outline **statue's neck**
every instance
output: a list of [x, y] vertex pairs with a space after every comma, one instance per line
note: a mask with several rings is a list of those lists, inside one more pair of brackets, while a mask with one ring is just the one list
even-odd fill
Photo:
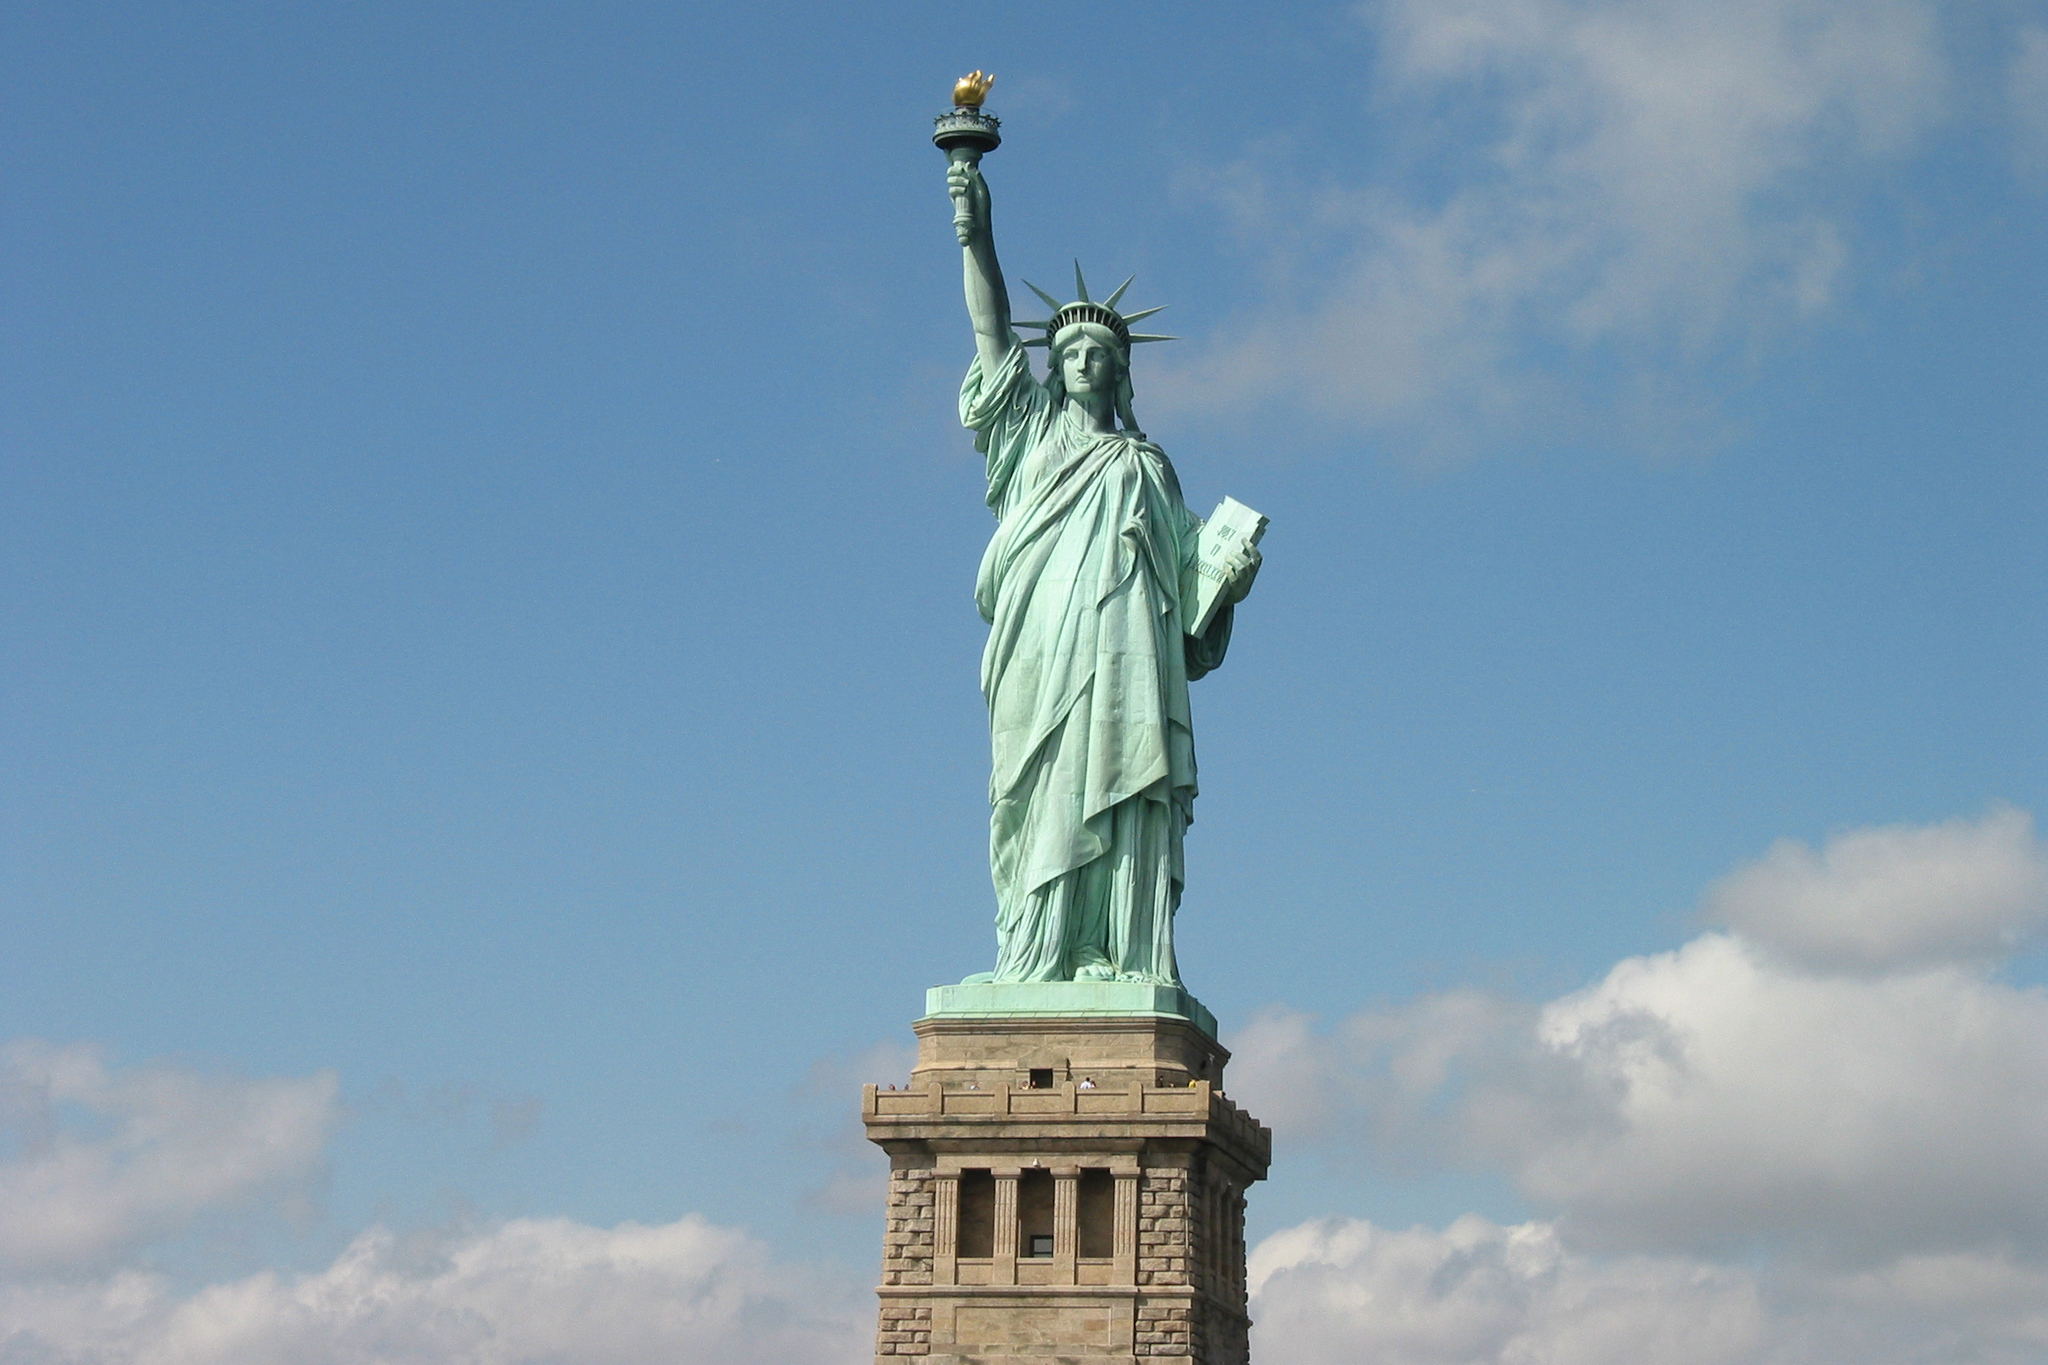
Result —
[[1115, 429], [1113, 405], [1109, 399], [1096, 395], [1083, 396], [1069, 394], [1065, 404], [1066, 412], [1086, 430], [1101, 433], [1113, 433]]

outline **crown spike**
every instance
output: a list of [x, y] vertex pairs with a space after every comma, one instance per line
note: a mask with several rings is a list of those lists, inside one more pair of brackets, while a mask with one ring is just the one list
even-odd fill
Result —
[[1055, 313], [1063, 306], [1062, 302], [1030, 282], [1020, 277], [1020, 281], [1050, 307]]
[[1121, 315], [1126, 324], [1133, 323], [1165, 310], [1169, 305], [1158, 306]]
[[1103, 302], [1104, 306], [1114, 309], [1127, 290], [1134, 281], [1136, 275], [1132, 275], [1116, 288]]
[[1079, 261], [1075, 259], [1074, 265], [1077, 295], [1077, 301], [1085, 303], [1091, 301]]
[[1020, 339], [1019, 344], [1024, 347], [1049, 347], [1051, 339], [1047, 337], [1041, 337]]
[[1179, 336], [1154, 334], [1142, 334], [1132, 333], [1129, 339], [1132, 344], [1178, 340]]

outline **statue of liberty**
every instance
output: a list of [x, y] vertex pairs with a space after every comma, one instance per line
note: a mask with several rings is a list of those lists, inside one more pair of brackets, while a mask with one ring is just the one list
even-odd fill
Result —
[[[1132, 407], [1129, 349], [1136, 342], [1171, 339], [1132, 333], [1129, 324], [1159, 309], [1123, 314], [1116, 309], [1129, 283], [1093, 302], [1077, 264], [1075, 301], [1064, 304], [1030, 285], [1053, 311], [1046, 323], [1015, 323], [991, 234], [990, 196], [976, 157], [956, 156], [947, 170], [977, 352], [960, 392], [961, 419], [986, 457], [987, 501], [999, 524], [979, 568], [976, 603], [991, 629], [981, 669], [993, 740], [991, 866], [998, 901], [996, 969], [972, 982], [1127, 981], [1179, 987], [1172, 925], [1183, 887], [1183, 837], [1198, 789], [1187, 684], [1223, 662], [1237, 604], [1249, 592], [1260, 565], [1258, 550], [1248, 543], [1211, 571], [1222, 604], [1198, 635], [1187, 631], [1182, 588], [1195, 568], [1201, 519], [1189, 513], [1170, 460], [1137, 426]], [[1051, 362], [1043, 381], [1033, 374], [1024, 350], [1031, 345], [1047, 346]], [[1021, 341], [1012, 326], [1042, 328], [1045, 337]]]

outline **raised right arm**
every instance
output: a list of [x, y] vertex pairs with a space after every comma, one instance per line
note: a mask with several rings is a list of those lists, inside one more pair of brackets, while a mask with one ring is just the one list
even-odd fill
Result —
[[976, 162], [963, 158], [948, 164], [948, 187], [956, 209], [956, 228], [963, 252], [965, 298], [984, 375], [993, 376], [1013, 344], [1010, 302], [992, 239], [990, 194]]

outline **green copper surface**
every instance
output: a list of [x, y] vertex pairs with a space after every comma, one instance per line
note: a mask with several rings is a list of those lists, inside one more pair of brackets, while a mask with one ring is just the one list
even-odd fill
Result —
[[1182, 987], [1116, 981], [1071, 981], [1061, 982], [989, 983], [937, 986], [927, 990], [926, 1013], [928, 1017], [975, 1018], [1119, 1016], [1154, 1016], [1186, 1019], [1213, 1039], [1218, 1034], [1213, 1014]]
[[[1184, 631], [1183, 592], [1195, 568], [1202, 521], [1188, 510], [1172, 462], [1136, 427], [1129, 346], [1137, 339], [1112, 301], [1093, 303], [1076, 267], [1077, 302], [1058, 306], [1046, 328], [1050, 365], [1043, 379], [1034, 374], [1018, 336], [991, 232], [991, 200], [978, 158], [954, 151], [947, 172], [977, 353], [960, 392], [961, 417], [986, 459], [987, 502], [999, 522], [977, 575], [976, 603], [991, 628], [981, 672], [992, 738], [991, 865], [997, 900], [997, 966], [951, 991], [985, 991], [1028, 983], [1101, 987], [1089, 1010], [1179, 1013], [1159, 1004], [1171, 997], [1199, 1009], [1179, 988], [1172, 927], [1184, 884], [1182, 840], [1198, 793], [1188, 684], [1224, 661], [1235, 607], [1252, 586], [1260, 556], [1250, 544], [1223, 566], [1224, 604], [1198, 637]], [[1029, 991], [988, 1012], [1041, 1012]], [[963, 1008], [964, 996], [944, 996], [947, 1011]]]

